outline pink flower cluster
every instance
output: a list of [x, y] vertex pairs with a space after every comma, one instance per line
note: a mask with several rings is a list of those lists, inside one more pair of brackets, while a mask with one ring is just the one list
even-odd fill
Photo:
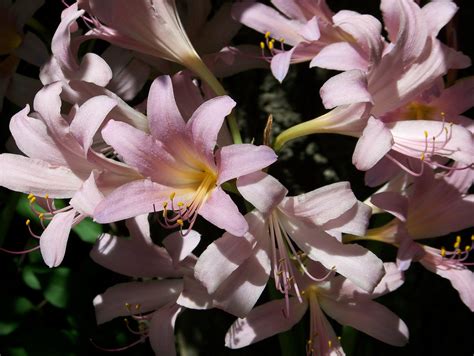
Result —
[[[96, 263], [133, 279], [129, 282], [112, 286], [93, 300], [98, 324], [120, 316], [131, 316], [141, 324], [136, 343], [148, 338], [156, 355], [176, 355], [174, 336], [175, 319], [185, 310], [218, 308], [238, 317], [225, 336], [226, 347], [240, 348], [292, 328], [309, 310], [310, 330], [306, 345], [308, 355], [344, 355], [344, 351], [326, 315], [341, 324], [351, 326], [390, 345], [403, 346], [408, 342], [408, 327], [397, 315], [373, 299], [399, 288], [412, 261], [420, 262], [425, 268], [449, 280], [469, 309], [474, 312], [474, 275], [468, 268], [471, 239], [466, 246], [459, 235], [452, 249], [427, 246], [425, 240], [470, 228], [474, 221], [474, 196], [468, 193], [474, 178], [474, 124], [462, 114], [474, 104], [474, 77], [448, 83], [444, 78], [448, 71], [470, 66], [470, 59], [437, 39], [438, 32], [448, 23], [458, 9], [453, 1], [432, 1], [420, 8], [415, 0], [380, 0], [383, 24], [377, 18], [347, 10], [332, 12], [324, 0], [272, 0], [275, 8], [253, 1], [226, 3], [209, 18], [212, 2], [189, 0], [79, 0], [65, 9], [52, 41], [50, 59], [40, 64], [41, 89], [35, 93], [34, 101], [12, 117], [9, 129], [21, 154], [0, 154], [0, 186], [26, 194], [44, 230], [37, 238], [44, 261], [50, 268], [62, 264], [71, 228], [88, 216], [101, 225], [125, 220], [131, 238], [104, 234], [98, 239], [90, 255]], [[240, 108], [216, 79], [254, 68], [269, 68], [279, 81], [283, 81], [291, 64], [310, 61], [310, 66], [342, 71], [319, 88], [326, 114], [286, 129], [272, 141], [242, 140], [235, 114]], [[383, 186], [364, 203], [356, 198], [348, 182], [337, 182], [293, 197], [271, 173], [278, 151], [292, 139], [321, 132], [357, 137], [352, 163], [365, 174], [367, 186]], [[385, 262], [356, 241], [378, 240], [398, 247], [397, 261]], [[242, 24], [264, 34], [260, 48], [251, 45], [231, 46], [230, 42]], [[101, 56], [94, 53], [78, 54], [82, 43], [98, 38], [111, 44]], [[224, 231], [216, 241], [202, 240], [197, 227], [200, 219]], [[11, 17], [12, 42], [0, 42], [0, 55], [16, 49], [29, 38], [19, 36]], [[394, 217], [387, 225], [369, 228], [369, 218], [384, 212]], [[269, 282], [282, 297], [256, 306]], [[168, 236], [151, 239], [150, 222], [170, 231]], [[128, 104], [140, 93], [148, 92], [145, 101], [135, 107]], [[68, 199], [64, 208], [56, 208], [55, 199]], [[199, 244], [204, 252], [197, 256], [192, 253]], [[24, 23], [23, 14], [19, 14], [17, 30]], [[152, 83], [148, 91], [143, 89], [149, 79]]]

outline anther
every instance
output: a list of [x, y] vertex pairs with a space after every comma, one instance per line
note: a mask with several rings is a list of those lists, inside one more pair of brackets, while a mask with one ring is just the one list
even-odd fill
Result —
[[125, 308], [130, 312], [131, 310], [131, 305], [130, 304], [126, 302], [125, 304]]
[[442, 257], [446, 257], [446, 251], [445, 247], [441, 247], [440, 253]]
[[29, 200], [33, 198], [34, 196], [31, 192], [29, 195], [28, 193], [27, 199]]
[[31, 222], [30, 219], [27, 219], [25, 223], [27, 227], [28, 226], [29, 226]]
[[177, 219], [176, 223], [180, 226], [181, 229], [184, 225], [184, 221], [181, 219]]
[[265, 34], [265, 38], [268, 39], [270, 36], [271, 34], [268, 30]]
[[176, 193], [174, 192], [173, 191], [170, 195], [170, 200], [173, 200], [175, 197]]
[[265, 44], [262, 40], [262, 42], [260, 42], [260, 48], [263, 50], [265, 48]]
[[425, 138], [428, 138], [429, 133], [428, 135], [428, 131], [425, 130], [424, 133]]

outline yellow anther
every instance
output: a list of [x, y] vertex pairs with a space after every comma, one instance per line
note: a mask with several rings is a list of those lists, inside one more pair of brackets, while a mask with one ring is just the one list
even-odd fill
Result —
[[129, 320], [126, 318], [123, 319], [124, 323], [128, 325], [129, 324]]
[[424, 133], [425, 138], [428, 138], [429, 133], [428, 135], [428, 131], [425, 130]]
[[340, 340], [341, 340], [341, 336], [338, 336], [337, 339]]
[[25, 223], [28, 227], [29, 226], [31, 222], [30, 219], [27, 219]]
[[47, 199], [49, 199], [49, 194], [45, 194], [44, 198]]
[[182, 206], [183, 208], [184, 204], [183, 202], [179, 202], [178, 201], [177, 206], [181, 208]]
[[265, 48], [265, 44], [262, 40], [262, 42], [260, 42], [260, 48], [263, 50]]
[[442, 257], [446, 257], [446, 249], [443, 247], [441, 247], [440, 253]]
[[174, 192], [173, 191], [170, 195], [170, 200], [173, 200], [175, 197], [176, 193]]
[[126, 302], [125, 305], [126, 309], [129, 311], [131, 311], [131, 305], [130, 304]]
[[457, 255], [461, 255], [462, 251], [459, 249], [457, 249], [456, 252]]
[[271, 34], [268, 30], [265, 34], [265, 38], [268, 39], [270, 36]]
[[420, 156], [421, 161], [424, 161], [425, 159], [425, 153], [424, 152], [421, 154], [421, 158]]
[[31, 192], [29, 195], [28, 193], [27, 199], [29, 200], [33, 198], [34, 196]]
[[332, 341], [330, 340], [328, 340], [328, 347], [331, 348], [332, 346]]
[[274, 47], [274, 44], [273, 40], [268, 43], [268, 47], [271, 51]]
[[38, 216], [40, 220], [43, 220], [44, 218], [44, 213], [40, 213]]
[[285, 39], [284, 38], [280, 38], [280, 41], [282, 44], [285, 43]]
[[468, 252], [470, 251], [472, 247], [470, 245], [466, 245], [468, 246], [465, 246], [465, 251]]
[[312, 344], [312, 340], [310, 339], [306, 342], [310, 345]]
[[456, 237], [456, 241], [453, 246], [454, 246], [455, 249], [457, 249], [460, 247], [461, 241], [461, 237], [459, 235]]
[[141, 308], [141, 304], [135, 304], [135, 309], [138, 310]]
[[443, 117], [445, 117], [445, 112], [440, 112], [440, 115]]
[[36, 198], [34, 195], [33, 197], [29, 199], [30, 204], [32, 204], [36, 202]]
[[471, 241], [474, 241], [474, 235], [471, 235]]
[[181, 219], [179, 219], [176, 221], [178, 225], [182, 228], [184, 225], [184, 221]]

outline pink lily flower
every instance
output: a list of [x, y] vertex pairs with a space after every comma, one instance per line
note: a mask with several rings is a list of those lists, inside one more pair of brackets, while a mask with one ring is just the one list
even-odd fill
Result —
[[[78, 50], [81, 43], [87, 39], [83, 36], [72, 37], [71, 31], [77, 27], [76, 20], [84, 14], [84, 10], [77, 10], [77, 5], [73, 5], [62, 12], [62, 19], [52, 39], [52, 55], [50, 59], [42, 68], [40, 75], [41, 82], [45, 85], [60, 81], [63, 85], [63, 90], [61, 94], [62, 99], [72, 104], [82, 104], [87, 100], [95, 96], [106, 95], [116, 101], [117, 105], [112, 110], [113, 117], [117, 120], [126, 122], [148, 133], [148, 123], [146, 117], [126, 104], [124, 100], [133, 98], [148, 78], [149, 70], [147, 66], [135, 60], [131, 61], [127, 67], [123, 68], [123, 63], [116, 63], [117, 59], [112, 61], [113, 70], [103, 58], [93, 53], [86, 53], [79, 64], [78, 59]], [[104, 57], [114, 57], [114, 49], [106, 51]], [[125, 60], [130, 59], [130, 55], [121, 54], [120, 59]], [[133, 75], [129, 72], [133, 69]]]
[[[354, 69], [367, 69], [368, 64], [382, 53], [383, 43], [380, 39], [381, 23], [375, 18], [368, 15], [362, 15], [352, 11], [341, 11], [335, 14], [328, 7], [325, 0], [312, 1], [280, 0], [271, 0], [272, 3], [280, 12], [266, 5], [252, 1], [237, 2], [233, 6], [232, 13], [233, 17], [245, 25], [265, 34], [265, 42], [262, 42], [262, 49], [268, 48], [271, 54], [271, 69], [275, 78], [281, 82], [286, 76], [290, 63], [297, 63], [311, 61], [310, 67], [317, 66], [327, 68], [343, 70]], [[276, 48], [275, 41], [281, 42], [281, 49]], [[284, 45], [292, 46], [291, 50], [285, 50]]]
[[196, 265], [195, 275], [216, 299], [221, 298], [226, 286], [238, 286], [234, 293], [244, 296], [242, 303], [219, 307], [241, 317], [247, 314], [255, 304], [263, 290], [272, 270], [276, 286], [285, 295], [287, 302], [290, 291], [301, 299], [300, 288], [297, 284], [296, 276], [302, 271], [310, 278], [314, 278], [303, 263], [305, 257], [319, 262], [328, 269], [336, 271], [367, 291], [373, 290], [383, 276], [382, 262], [372, 253], [359, 245], [343, 245], [339, 240], [341, 233], [351, 231], [355, 234], [364, 235], [370, 214], [370, 208], [357, 201], [346, 182], [337, 183], [294, 197], [286, 197], [288, 191], [276, 179], [262, 172], [258, 172], [238, 179], [238, 188], [243, 197], [258, 209], [245, 215], [250, 229], [243, 240], [228, 233], [210, 245], [201, 255]]
[[31, 32], [24, 33], [23, 29], [26, 23], [40, 7], [44, 4], [44, 0], [20, 0], [13, 2], [10, 0], [5, 0], [0, 3], [0, 55], [2, 58], [0, 61], [0, 111], [2, 110], [4, 97], [6, 97], [11, 101], [19, 106], [23, 106], [32, 101], [36, 92], [41, 88], [41, 84], [35, 79], [16, 73], [17, 68], [21, 59], [35, 66], [39, 67], [45, 63], [48, 57], [48, 52], [46, 46], [38, 36]]
[[474, 275], [466, 266], [465, 261], [468, 257], [473, 244], [469, 245], [463, 250], [461, 246], [461, 238], [457, 237], [454, 247], [454, 251], [447, 251], [444, 247], [440, 250], [415, 242], [418, 240], [442, 236], [471, 227], [473, 219], [474, 195], [466, 193], [472, 183], [474, 174], [473, 170], [458, 170], [441, 177], [436, 177], [432, 171], [427, 171], [420, 177], [415, 179], [404, 194], [389, 190], [373, 195], [371, 199], [372, 203], [379, 208], [394, 215], [396, 219], [381, 227], [368, 230], [365, 237], [358, 237], [346, 236], [345, 241], [366, 239], [380, 241], [396, 245], [399, 249], [397, 259], [398, 266], [402, 270], [407, 270], [413, 260], [419, 262], [427, 269], [449, 280], [453, 286], [459, 293], [462, 300], [470, 309], [474, 311], [474, 283]]
[[248, 229], [248, 225], [235, 204], [220, 186], [224, 182], [261, 169], [273, 163], [278, 158], [270, 147], [247, 144], [237, 144], [219, 148], [215, 151], [217, 136], [226, 115], [230, 113], [236, 102], [227, 96], [218, 97], [207, 101], [198, 108], [187, 123], [183, 119], [176, 105], [170, 76], [163, 76], [156, 79], [151, 88], [148, 100], [148, 112], [151, 136], [124, 123], [111, 120], [102, 131], [103, 138], [123, 159], [126, 163], [136, 168], [145, 178], [125, 185], [112, 192], [95, 210], [94, 217], [98, 222], [105, 223], [124, 219], [138, 215], [155, 211], [163, 211], [163, 224], [168, 227], [181, 227], [187, 221], [191, 227], [199, 214], [213, 224], [241, 237]]
[[[124, 348], [129, 348], [149, 338], [152, 348], [157, 355], [175, 355], [174, 327], [176, 319], [181, 312], [188, 308], [200, 309], [210, 307], [212, 301], [208, 299], [204, 289], [192, 277], [192, 268], [197, 258], [190, 252], [199, 244], [200, 234], [192, 230], [184, 237], [179, 233], [174, 233], [165, 238], [163, 242], [166, 249], [153, 244], [151, 240], [147, 214], [125, 221], [131, 235], [131, 240], [105, 234], [97, 243], [91, 253], [92, 259], [97, 263], [116, 272], [135, 277], [157, 277], [161, 278], [141, 282], [137, 281], [117, 284], [96, 297], [93, 302], [95, 308], [97, 323], [101, 324], [120, 316], [134, 320], [138, 325], [138, 331], [133, 330], [134, 326], [127, 320], [126, 326], [134, 334], [139, 336], [138, 340]], [[112, 352], [116, 349], [105, 349]]]
[[396, 162], [388, 151], [393, 150], [405, 156], [417, 159], [422, 168], [426, 163], [433, 167], [439, 166], [436, 160], [439, 156], [454, 160], [469, 166], [473, 163], [474, 144], [471, 133], [461, 125], [443, 121], [438, 121], [434, 116], [427, 120], [418, 120], [417, 114], [410, 113], [409, 121], [404, 115], [395, 121], [391, 120], [385, 121], [392, 111], [405, 107], [409, 108], [413, 101], [451, 68], [467, 67], [471, 62], [468, 58], [444, 46], [435, 38], [438, 32], [454, 14], [457, 8], [451, 1], [433, 2], [420, 9], [414, 1], [410, 0], [383, 1], [381, 7], [389, 37], [392, 41], [380, 58], [369, 66], [367, 71], [353, 70], [342, 73], [332, 78], [323, 85], [320, 92], [326, 108], [337, 108], [323, 116], [288, 129], [277, 138], [275, 145], [277, 149], [290, 139], [311, 133], [324, 132], [344, 134], [359, 137], [353, 156], [353, 162], [358, 169], [367, 170], [371, 168], [385, 156]]
[[[368, 293], [340, 275], [326, 282], [316, 282], [303, 276], [301, 284], [303, 289], [302, 293], [304, 297], [302, 304], [296, 297], [289, 298], [293, 313], [289, 316], [285, 316], [282, 312], [284, 305], [284, 300], [275, 300], [259, 306], [252, 310], [245, 318], [237, 320], [230, 328], [226, 335], [226, 346], [233, 349], [241, 348], [271, 336], [288, 330], [302, 318], [309, 308], [310, 314], [310, 333], [307, 343], [307, 355], [345, 355], [340, 343], [324, 312], [341, 324], [351, 326], [377, 339], [394, 346], [404, 346], [408, 340], [408, 328], [402, 320], [384, 306], [372, 300], [396, 289], [403, 283], [403, 276], [393, 263], [386, 263], [385, 267], [386, 271], [385, 275], [372, 293]], [[316, 271], [319, 266], [312, 262], [309, 268]]]
[[[80, 107], [74, 107], [68, 118], [64, 119], [60, 112], [61, 104], [60, 96], [62, 83], [56, 83], [45, 87], [36, 95], [34, 103], [35, 114], [28, 116], [30, 109], [28, 105], [11, 119], [10, 130], [20, 150], [29, 157], [7, 153], [0, 155], [0, 185], [9, 189], [30, 194], [29, 198], [32, 205], [36, 200], [35, 196], [46, 197], [43, 206], [46, 212], [37, 212], [44, 230], [41, 236], [33, 235], [39, 238], [42, 256], [48, 266], [54, 267], [60, 264], [64, 256], [68, 237], [71, 227], [92, 214], [94, 207], [106, 193], [116, 185], [141, 177], [135, 170], [121, 163], [111, 160], [91, 149], [96, 131], [109, 113], [116, 104], [112, 99], [104, 96], [96, 97], [87, 101]], [[59, 210], [54, 207], [54, 202], [49, 198], [72, 198], [68, 206]], [[44, 221], [49, 221], [48, 226], [44, 225]]]

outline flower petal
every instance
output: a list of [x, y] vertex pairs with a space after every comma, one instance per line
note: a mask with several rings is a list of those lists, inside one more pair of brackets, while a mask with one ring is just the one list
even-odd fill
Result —
[[329, 109], [338, 106], [356, 103], [366, 102], [373, 103], [371, 94], [368, 89], [367, 78], [364, 72], [357, 70], [351, 70], [339, 74], [326, 81], [320, 90], [320, 94], [323, 101], [324, 106]]
[[384, 123], [374, 117], [370, 117], [364, 130], [362, 135], [357, 143], [353, 154], [352, 163], [360, 170], [364, 171], [371, 168], [381, 159], [388, 153], [394, 144], [394, 139], [390, 130], [386, 127]]
[[351, 303], [337, 302], [328, 298], [321, 297], [319, 300], [322, 308], [329, 316], [341, 324], [351, 326], [377, 339], [394, 346], [404, 346], [408, 341], [408, 337], [409, 333], [406, 324], [397, 316], [386, 307], [378, 303], [369, 300], [359, 301], [355, 303]]
[[172, 304], [161, 308], [152, 314], [149, 330], [150, 343], [156, 355], [161, 355], [172, 356], [176, 355], [174, 332], [174, 328], [176, 320], [183, 308], [176, 304]]
[[277, 156], [271, 148], [267, 146], [257, 146], [250, 144], [235, 144], [233, 145], [223, 147], [216, 152], [216, 159], [219, 173], [217, 185], [221, 184], [229, 180], [243, 176], [260, 170], [272, 164], [277, 160]]
[[307, 302], [300, 303], [296, 297], [289, 298], [290, 312], [288, 317], [284, 316], [285, 304], [285, 300], [275, 300], [259, 306], [254, 309], [243, 319], [239, 319], [232, 324], [225, 337], [225, 345], [232, 349], [236, 349], [244, 347], [266, 338], [288, 330], [302, 318], [307, 308]]
[[158, 309], [176, 299], [182, 289], [182, 280], [178, 279], [170, 279], [168, 280], [155, 280], [143, 282], [137, 282], [121, 283], [107, 289], [104, 293], [97, 296], [93, 299], [93, 304], [95, 308], [97, 323], [101, 324], [120, 316], [127, 316], [131, 314], [126, 306], [127, 302], [132, 308], [139, 304], [139, 312], [144, 313]]
[[69, 235], [76, 212], [74, 209], [65, 212], [59, 213], [55, 215], [46, 228], [40, 238], [40, 248], [42, 256], [46, 264], [50, 267], [56, 267], [63, 261]]
[[[192, 230], [180, 232], [182, 231], [175, 232], [169, 235], [163, 240], [163, 244], [173, 260], [175, 264], [182, 261], [191, 254], [193, 250], [197, 247], [201, 239], [201, 235], [196, 231]], [[183, 236], [184, 233], [187, 236]]]
[[288, 72], [292, 56], [297, 47], [293, 47], [290, 51], [283, 51], [273, 56], [270, 66], [273, 75], [281, 84]]

